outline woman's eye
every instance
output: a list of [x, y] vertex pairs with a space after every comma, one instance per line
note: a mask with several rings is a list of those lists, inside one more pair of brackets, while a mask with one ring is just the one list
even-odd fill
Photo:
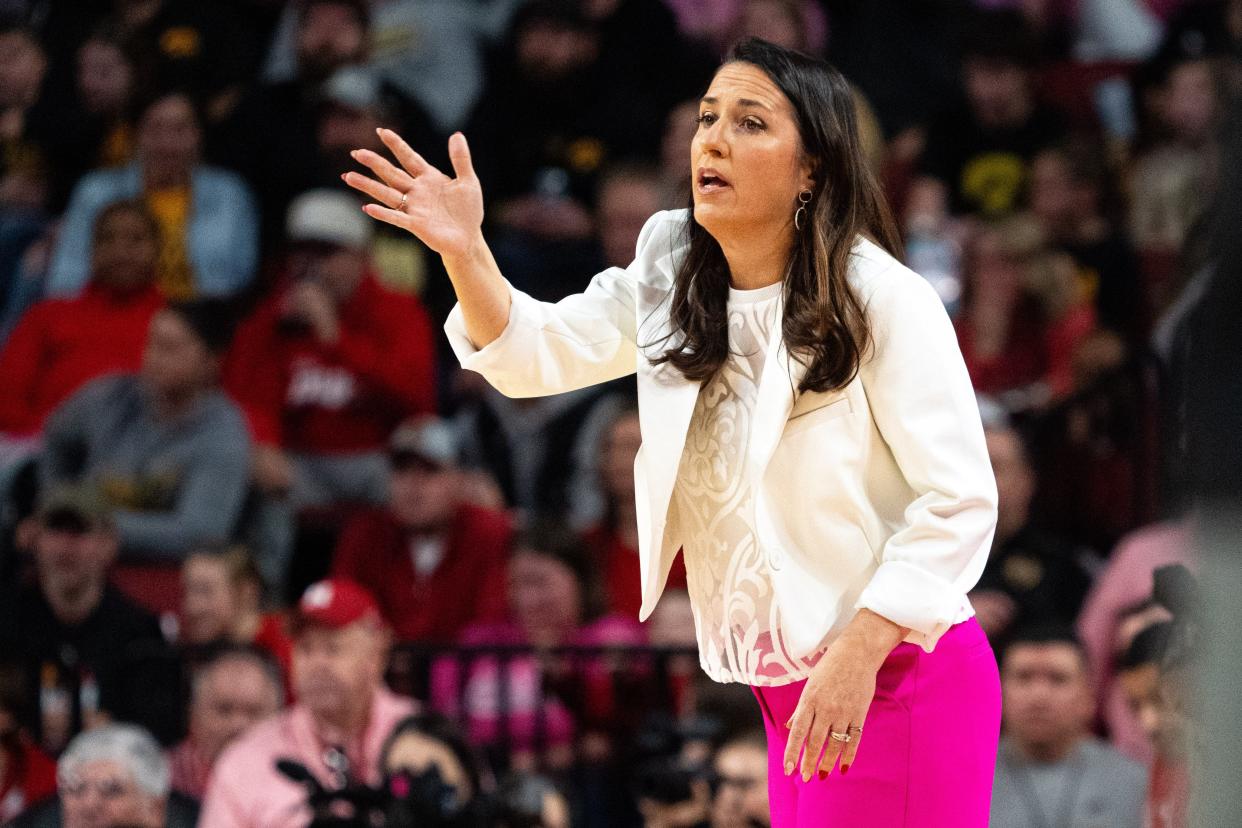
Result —
[[741, 123], [742, 128], [749, 131], [758, 131], [764, 128], [763, 122], [753, 117], [749, 117], [744, 119]]
[[696, 123], [704, 126], [708, 126], [715, 121], [715, 115], [711, 113], [702, 113], [696, 117]]

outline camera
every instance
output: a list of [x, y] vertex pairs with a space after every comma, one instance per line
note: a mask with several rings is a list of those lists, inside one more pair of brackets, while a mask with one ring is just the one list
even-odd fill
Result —
[[289, 759], [280, 759], [275, 763], [278, 771], [287, 778], [302, 785], [307, 791], [307, 803], [312, 813], [311, 828], [466, 828], [479, 824], [477, 812], [459, 799], [456, 789], [444, 781], [438, 768], [434, 765], [417, 774], [404, 770], [387, 775], [381, 787], [375, 788], [355, 783], [332, 789], [327, 788], [302, 764]]

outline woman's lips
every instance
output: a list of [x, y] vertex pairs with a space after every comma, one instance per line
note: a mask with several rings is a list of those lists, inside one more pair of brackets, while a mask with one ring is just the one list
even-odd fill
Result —
[[721, 191], [729, 188], [730, 184], [726, 180], [713, 170], [700, 170], [696, 178], [696, 189], [700, 194], [707, 195]]

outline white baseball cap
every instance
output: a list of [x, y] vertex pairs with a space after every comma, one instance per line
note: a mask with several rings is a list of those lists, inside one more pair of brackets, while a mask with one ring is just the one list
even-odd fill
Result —
[[286, 215], [286, 230], [289, 242], [310, 241], [327, 242], [351, 249], [364, 250], [369, 248], [373, 234], [372, 221], [361, 211], [361, 203], [347, 192], [325, 188], [307, 191], [296, 197], [290, 205]]

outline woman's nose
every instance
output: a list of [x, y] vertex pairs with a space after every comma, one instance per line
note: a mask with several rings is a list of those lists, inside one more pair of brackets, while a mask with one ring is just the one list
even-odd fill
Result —
[[700, 146], [703, 151], [719, 157], [724, 154], [727, 148], [721, 121], [717, 120], [709, 126], [704, 127], [700, 136]]

